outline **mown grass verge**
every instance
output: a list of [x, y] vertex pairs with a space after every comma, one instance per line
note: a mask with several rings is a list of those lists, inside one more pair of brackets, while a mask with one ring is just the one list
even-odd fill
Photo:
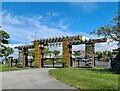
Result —
[[85, 68], [65, 68], [61, 69], [54, 69], [49, 71], [49, 75], [50, 75], [58, 80], [67, 84], [71, 86], [73, 86], [79, 89], [80, 89], [80, 91], [84, 90], [85, 91], [93, 90], [95, 91], [99, 90], [100, 91], [117, 91], [118, 87], [118, 76], [120, 75], [116, 74], [113, 74], [113, 71], [109, 69], [101, 69]]
[[0, 65], [0, 72], [9, 71], [21, 70], [32, 69], [29, 67], [22, 67], [24, 68], [20, 67], [10, 67], [7, 65]]

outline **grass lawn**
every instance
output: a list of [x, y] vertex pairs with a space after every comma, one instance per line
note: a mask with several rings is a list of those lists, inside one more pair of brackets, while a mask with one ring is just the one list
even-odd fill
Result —
[[71, 86], [73, 86], [79, 89], [86, 91], [92, 89], [96, 89], [96, 91], [99, 89], [101, 90], [99, 91], [104, 91], [108, 90], [109, 91], [108, 89], [111, 89], [113, 91], [118, 91], [114, 89], [118, 89], [118, 74], [114, 74], [108, 69], [99, 69], [95, 68], [97, 69], [87, 68], [63, 68], [61, 69], [54, 69], [49, 71], [49, 75], [50, 75], [58, 80], [67, 84]]
[[22, 68], [14, 67], [10, 67], [6, 65], [0, 65], [0, 72], [9, 71], [21, 70], [32, 69], [29, 67]]

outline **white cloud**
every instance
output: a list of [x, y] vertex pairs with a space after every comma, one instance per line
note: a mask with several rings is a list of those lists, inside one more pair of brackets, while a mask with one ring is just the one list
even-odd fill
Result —
[[59, 25], [58, 25], [60, 29], [65, 30], [69, 29], [66, 27], [68, 26], [63, 25], [63, 23], [59, 23]]
[[[66, 24], [65, 20], [60, 20], [59, 22], [58, 20], [58, 24], [57, 27], [62, 30], [68, 30], [68, 26], [69, 28], [68, 24]], [[54, 23], [54, 27], [56, 24], [57, 23]]]
[[48, 27], [48, 26], [41, 23], [42, 20], [40, 19], [42, 18], [41, 15], [39, 16], [26, 17], [22, 16], [15, 16], [10, 13], [3, 12], [3, 16], [1, 17], [5, 20], [1, 22], [3, 23], [2, 28], [7, 31], [10, 35], [11, 37], [11, 41], [14, 41], [22, 43], [28, 43], [33, 39], [35, 38], [35, 32], [37, 32], [37, 38], [55, 37], [57, 36], [68, 35], [70, 34], [66, 32], [56, 28]]
[[95, 47], [96, 49], [94, 50], [99, 51], [111, 50], [112, 52], [113, 49], [117, 49], [118, 48], [118, 44], [117, 46], [118, 42], [114, 42], [116, 41], [112, 42], [108, 43], [109, 42], [105, 43], [98, 43], [94, 46], [97, 46]]
[[59, 13], [55, 12], [48, 12], [47, 15], [50, 16], [54, 17], [59, 15]]
[[89, 13], [98, 9], [101, 7], [104, 7], [102, 6], [101, 6], [95, 2], [74, 2], [69, 4], [73, 5], [72, 6], [78, 9], [79, 9], [84, 12]]
[[[24, 44], [30, 44], [31, 42], [35, 37], [35, 32], [37, 32], [37, 38], [47, 38], [51, 37], [64, 36], [68, 35], [69, 36], [73, 35], [77, 35], [79, 34], [83, 36], [83, 40], [86, 39], [92, 38], [96, 38], [96, 36], [92, 36], [92, 35], [81, 32], [76, 32], [76, 34], [74, 30], [73, 32], [67, 31], [63, 31], [64, 29], [68, 30], [68, 26], [65, 25], [63, 21], [62, 23], [60, 20], [59, 24], [61, 27], [62, 28], [50, 27], [48, 25], [44, 25], [41, 20], [44, 20], [44, 17], [40, 15], [34, 16], [25, 16], [27, 17], [23, 16], [15, 16], [8, 12], [3, 12], [3, 14], [2, 19], [3, 17], [2, 26], [3, 30], [7, 31], [10, 34], [11, 38], [11, 42], [14, 44], [10, 44], [7, 46], [13, 47]], [[115, 48], [117, 48], [117, 43], [114, 42], [109, 44], [105, 43], [102, 43], [96, 44], [96, 51], [111, 50]], [[85, 46], [83, 45], [79, 45], [77, 46], [73, 46], [73, 50], [84, 50], [85, 48]], [[56, 49], [62, 51], [62, 48], [58, 47], [54, 48], [53, 47], [50, 49]], [[17, 50], [15, 50], [14, 56], [17, 57], [16, 55], [18, 55]]]

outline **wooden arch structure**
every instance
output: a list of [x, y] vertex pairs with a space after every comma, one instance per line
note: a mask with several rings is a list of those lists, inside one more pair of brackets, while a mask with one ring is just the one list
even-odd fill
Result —
[[92, 54], [90, 55], [92, 59], [92, 65], [94, 65], [94, 57], [95, 47], [95, 43], [106, 42], [107, 40], [106, 38], [100, 39], [96, 39], [82, 40], [82, 36], [79, 35], [75, 36], [66, 36], [51, 38], [41, 39], [32, 41], [33, 45], [27, 45], [14, 47], [17, 48], [20, 50], [23, 50], [23, 64], [25, 68], [28, 64], [27, 63], [28, 49], [33, 48], [34, 48], [34, 57], [35, 67], [43, 67], [44, 55], [44, 51], [43, 51], [45, 46], [55, 46], [63, 44], [62, 45], [62, 55], [63, 59], [68, 67], [72, 67], [72, 45], [76, 45], [85, 44], [85, 50], [86, 54]]

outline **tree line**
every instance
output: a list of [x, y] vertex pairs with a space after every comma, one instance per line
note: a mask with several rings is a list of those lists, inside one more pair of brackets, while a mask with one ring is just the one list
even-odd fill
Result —
[[[10, 44], [10, 35], [6, 32], [1, 29], [0, 28], [0, 50], [1, 54], [0, 52], [0, 57], [5, 57], [5, 60], [7, 60], [7, 57], [14, 52], [13, 48], [5, 46], [8, 44]], [[0, 27], [1, 28], [1, 25]]]
[[[60, 51], [58, 50], [51, 50], [48, 48], [44, 48], [44, 53], [45, 57], [48, 56], [50, 57], [48, 58], [52, 58], [52, 55], [54, 55], [54, 58], [58, 58], [57, 57], [60, 53]], [[29, 56], [33, 57], [34, 55], [34, 51], [35, 50], [32, 49], [28, 50], [28, 56]]]

